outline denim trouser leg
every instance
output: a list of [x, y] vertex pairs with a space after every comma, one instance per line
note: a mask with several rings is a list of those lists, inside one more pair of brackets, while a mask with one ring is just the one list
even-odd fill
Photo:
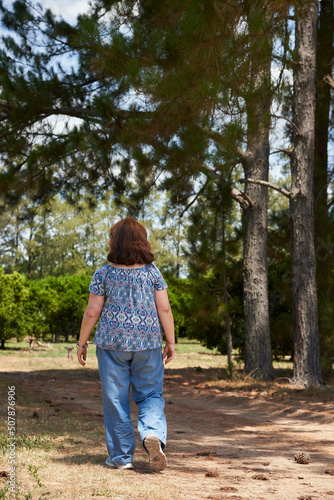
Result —
[[136, 447], [134, 430], [130, 420], [130, 402], [129, 398], [130, 380], [130, 362], [132, 353], [126, 352], [110, 351], [96, 347], [96, 352], [98, 360], [99, 369], [103, 398], [103, 409], [107, 449], [111, 461], [119, 465], [123, 465], [132, 461], [133, 455]]
[[135, 448], [135, 439], [134, 430], [130, 420], [130, 405], [129, 394], [130, 380], [132, 384], [132, 395], [139, 408], [138, 431], [142, 442], [148, 434], [156, 434], [162, 442], [164, 447], [166, 440], [166, 421], [164, 411], [164, 401], [162, 395], [164, 368], [160, 348], [150, 350], [133, 352], [113, 351], [102, 349], [97, 347], [96, 352], [98, 360], [103, 397], [104, 419], [107, 447], [110, 459], [116, 463], [122, 465], [132, 461]]
[[139, 407], [138, 424], [138, 431], [142, 443], [147, 435], [152, 434], [156, 435], [162, 443], [162, 449], [166, 444], [167, 425], [164, 410], [165, 403], [162, 395], [163, 391], [164, 366], [163, 364], [161, 348], [136, 352], [131, 365], [132, 395], [133, 399]]

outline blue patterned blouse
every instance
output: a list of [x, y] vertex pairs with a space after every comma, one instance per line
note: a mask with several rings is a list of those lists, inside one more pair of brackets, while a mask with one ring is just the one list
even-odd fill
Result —
[[103, 349], [122, 351], [138, 351], [157, 348], [162, 346], [162, 327], [157, 312], [154, 294], [155, 290], [162, 290], [168, 288], [166, 283], [157, 267], [153, 264], [138, 268], [131, 269], [117, 268], [107, 264], [97, 269], [92, 278], [89, 291], [100, 296], [105, 296], [105, 301], [94, 338], [94, 344]]

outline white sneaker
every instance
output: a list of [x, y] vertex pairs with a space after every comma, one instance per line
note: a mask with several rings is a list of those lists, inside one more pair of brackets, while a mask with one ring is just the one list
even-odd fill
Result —
[[160, 441], [158, 437], [154, 435], [148, 435], [144, 440], [145, 447], [148, 452], [150, 457], [150, 461], [149, 463], [152, 470], [156, 472], [163, 470], [167, 467], [167, 458], [162, 450]]
[[120, 465], [110, 460], [109, 456], [105, 462], [108, 467], [116, 469], [132, 469], [134, 468], [131, 462], [124, 464]]

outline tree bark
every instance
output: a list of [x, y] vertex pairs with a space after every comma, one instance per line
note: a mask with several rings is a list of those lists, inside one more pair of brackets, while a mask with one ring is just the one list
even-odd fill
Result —
[[[321, 0], [320, 5], [320, 11], [318, 27], [317, 54], [316, 61], [316, 85], [315, 130], [315, 163], [314, 167], [315, 171], [314, 180], [316, 207], [316, 212], [315, 216], [321, 222], [323, 222], [323, 216], [328, 217], [328, 195], [327, 190], [328, 178], [328, 174], [327, 170], [328, 166], [328, 138], [330, 103], [330, 91], [331, 87], [323, 80], [325, 76], [331, 73], [332, 68], [333, 46], [334, 21], [333, 16], [333, 0]], [[322, 223], [316, 229], [316, 234], [321, 229]]]
[[57, 335], [54, 330], [52, 325], [49, 326], [52, 337], [52, 343], [57, 343], [58, 339], [57, 340]]
[[[268, 186], [245, 182], [245, 193], [252, 201], [252, 205], [243, 210], [244, 216], [245, 228], [243, 248], [244, 266], [244, 303], [245, 325], [245, 372], [257, 378], [268, 379], [274, 379], [274, 370], [272, 364], [272, 357], [269, 322], [268, 275], [267, 250], [267, 222], [268, 200]], [[270, 78], [271, 72], [271, 43], [267, 42], [266, 46], [256, 46], [256, 41], [251, 55], [251, 67], [250, 80], [252, 89], [250, 98], [247, 104], [247, 119], [248, 123], [247, 154], [243, 161], [245, 177], [268, 182], [269, 164], [269, 135], [271, 96]]]
[[232, 349], [233, 347], [232, 342], [232, 338], [230, 322], [230, 316], [228, 310], [228, 297], [226, 281], [226, 273], [225, 266], [223, 270], [223, 274], [224, 302], [226, 307], [225, 318], [226, 328], [227, 350], [228, 369], [232, 370]]
[[316, 281], [316, 267], [314, 243], [314, 198], [313, 185], [314, 163], [315, 103], [316, 51], [316, 37], [318, 4], [317, 0], [312, 0], [303, 6], [296, 9], [296, 41], [295, 49], [297, 60], [294, 66], [294, 85], [293, 120], [301, 133], [293, 132], [293, 143], [294, 147], [291, 159], [291, 188], [290, 205], [291, 227], [291, 247], [293, 302], [294, 349], [294, 371], [293, 382], [298, 385], [309, 386], [317, 386], [322, 384], [320, 359]]
[[333, 359], [333, 353], [328, 343], [332, 333], [333, 318], [329, 314], [328, 304], [333, 293], [333, 288], [331, 276], [331, 270], [333, 266], [333, 254], [332, 250], [334, 245], [333, 224], [329, 217], [328, 198], [328, 191], [327, 187], [329, 178], [328, 171], [328, 146], [331, 87], [324, 81], [324, 77], [332, 72], [334, 22], [333, 9], [333, 0], [321, 0], [318, 28], [316, 83], [315, 129], [314, 180], [315, 218], [315, 246], [317, 266], [317, 275], [319, 327], [321, 358], [326, 361], [325, 366], [327, 370], [331, 370]]
[[225, 213], [223, 213], [223, 219], [222, 217], [223, 226], [222, 231], [223, 239], [222, 243], [223, 257], [223, 287], [224, 301], [226, 309], [225, 316], [226, 329], [227, 351], [228, 368], [230, 373], [231, 379], [233, 374], [232, 353], [232, 349], [233, 347], [232, 342], [232, 338], [230, 321], [230, 317], [228, 309], [228, 297], [226, 277], [226, 253], [225, 238], [226, 224], [225, 217]]
[[[269, 323], [268, 275], [267, 252], [267, 220], [268, 198], [268, 187], [256, 184], [246, 183], [246, 192], [255, 205], [244, 211], [245, 217], [245, 230], [243, 247], [244, 259], [244, 303], [245, 325], [245, 372], [257, 378], [274, 379], [274, 370], [272, 364], [272, 356]], [[251, 177], [257, 179], [268, 180], [268, 157], [269, 147], [268, 134], [264, 133], [254, 154], [254, 159], [246, 163], [245, 170], [246, 177]]]

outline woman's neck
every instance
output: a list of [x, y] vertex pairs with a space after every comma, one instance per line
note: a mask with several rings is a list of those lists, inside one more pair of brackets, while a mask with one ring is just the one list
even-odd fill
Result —
[[129, 265], [117, 264], [112, 262], [108, 264], [112, 266], [112, 267], [124, 269], [135, 269], [145, 267], [145, 264], [137, 264]]

